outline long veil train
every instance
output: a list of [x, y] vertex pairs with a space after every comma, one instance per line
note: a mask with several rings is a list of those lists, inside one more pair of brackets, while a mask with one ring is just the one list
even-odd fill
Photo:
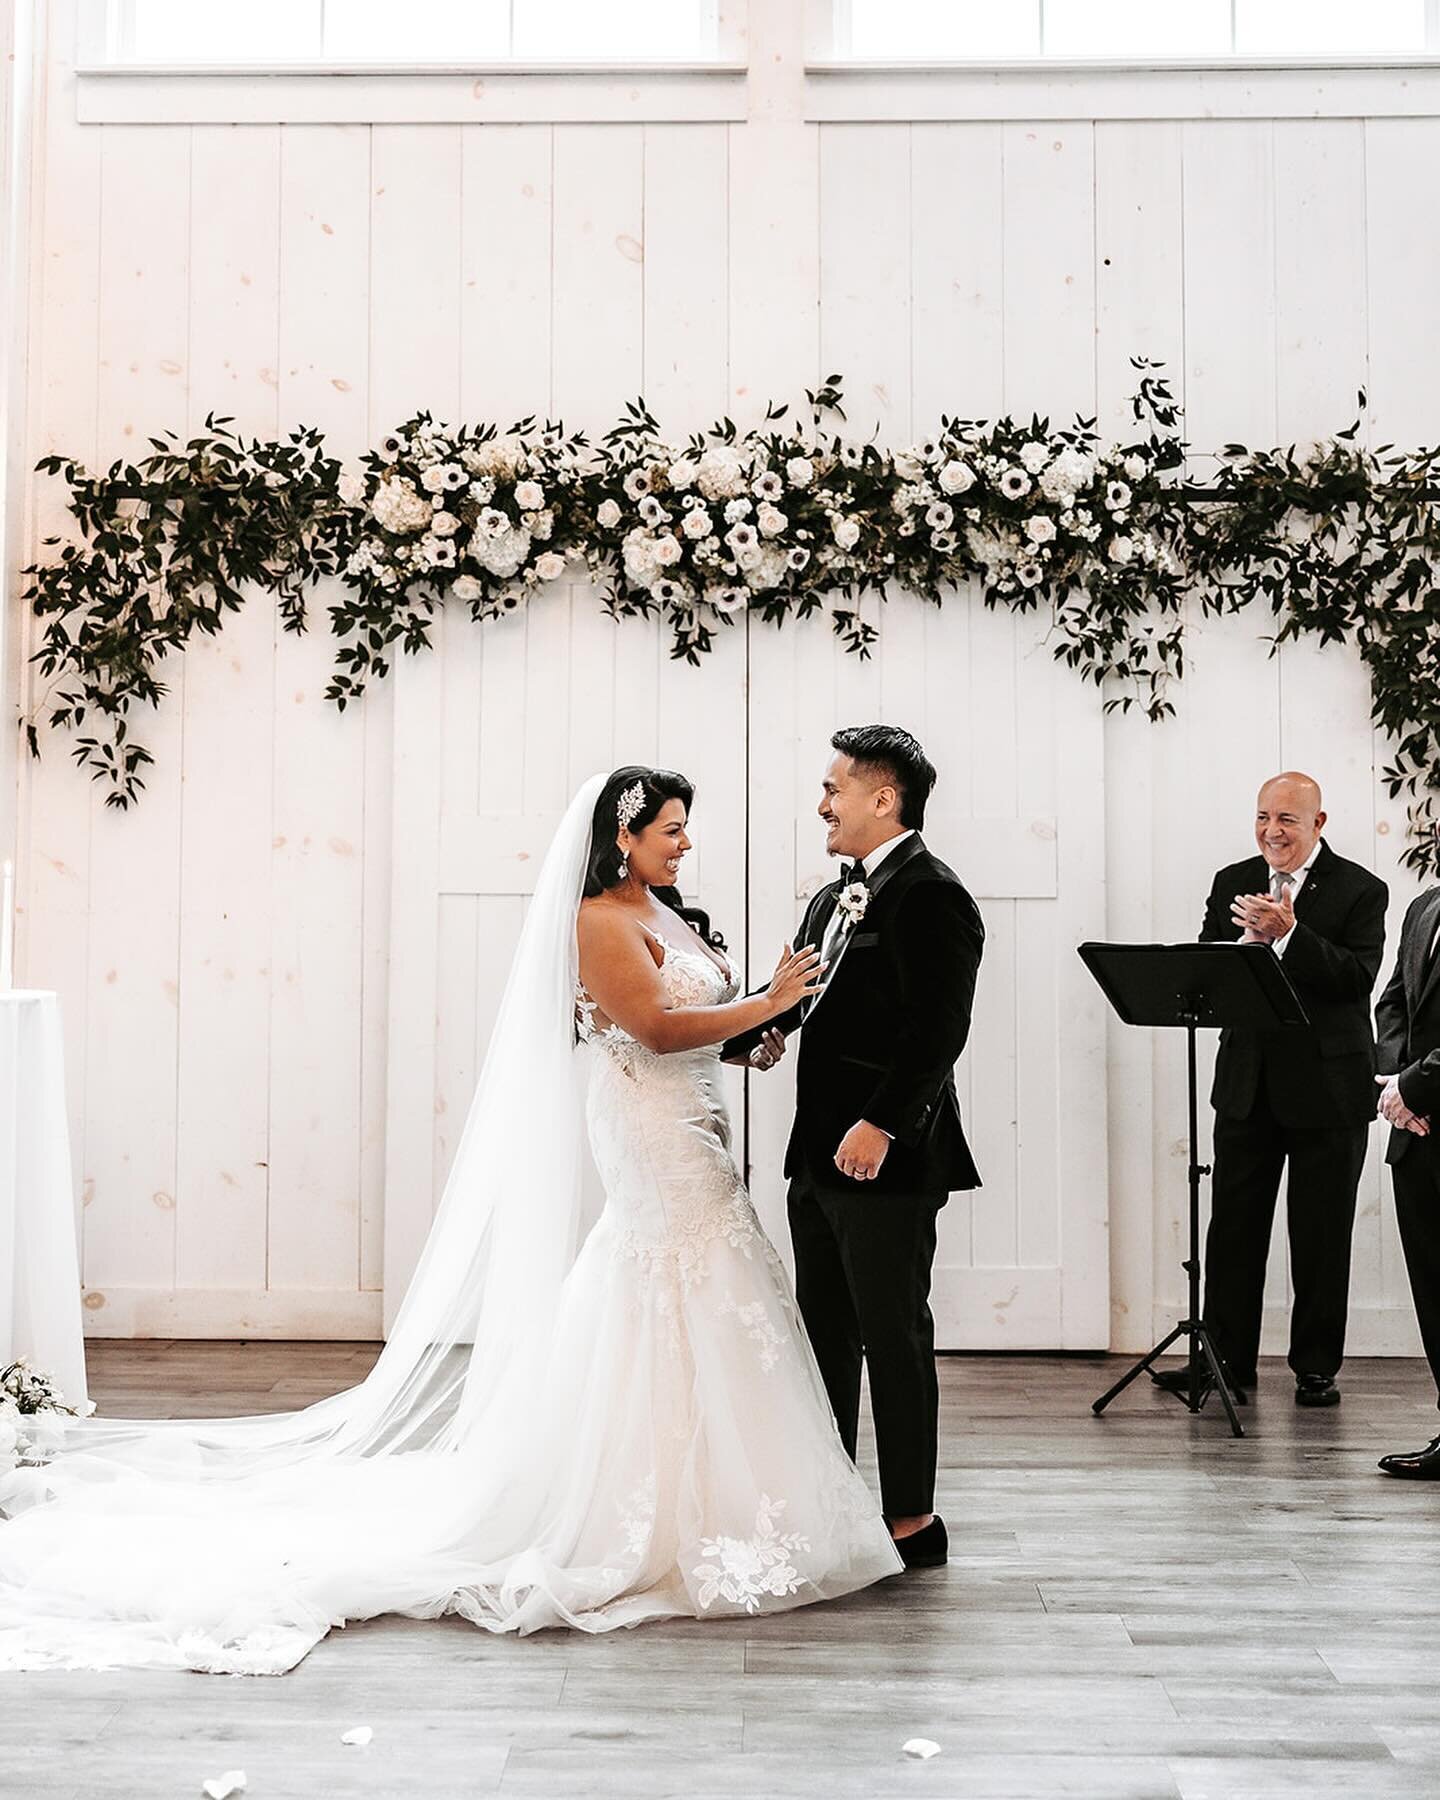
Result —
[[575, 931], [594, 806], [604, 775], [582, 785], [564, 817], [538, 879], [462, 1138], [424, 1251], [389, 1340], [370, 1374], [356, 1387], [292, 1414], [196, 1422], [65, 1420], [47, 1428], [53, 1460], [0, 1481], [0, 1507], [13, 1521], [0, 1527], [0, 1666], [151, 1660], [181, 1666], [240, 1666], [252, 1655], [270, 1666], [290, 1666], [330, 1627], [325, 1594], [357, 1557], [375, 1563], [377, 1543], [386, 1547], [366, 1609], [382, 1610], [388, 1589], [413, 1604], [429, 1590], [438, 1604], [465, 1573], [452, 1547], [462, 1513], [472, 1518], [493, 1486], [492, 1512], [520, 1516], [528, 1498], [511, 1487], [513, 1472], [537, 1466], [524, 1452], [542, 1387], [562, 1284], [575, 1256], [583, 1165], [583, 1120], [574, 1047]]
[[[392, 1611], [426, 1618], [453, 1611], [492, 1631], [524, 1631], [557, 1624], [596, 1632], [668, 1615], [763, 1611], [833, 1597], [894, 1573], [901, 1565], [874, 1502], [844, 1451], [787, 1280], [743, 1190], [718, 1089], [718, 1048], [659, 1058], [603, 1033], [590, 1092], [590, 1126], [607, 1191], [606, 1212], [579, 1245], [585, 1126], [576, 1042], [577, 920], [601, 775], [578, 791], [546, 855], [453, 1168], [396, 1327], [370, 1375], [353, 1389], [293, 1414], [196, 1422], [63, 1420], [50, 1427], [50, 1460], [0, 1480], [0, 1670], [125, 1665], [275, 1674], [294, 1666], [333, 1625]], [[661, 967], [676, 1004], [705, 1003], [734, 988], [710, 959], [675, 953]]]

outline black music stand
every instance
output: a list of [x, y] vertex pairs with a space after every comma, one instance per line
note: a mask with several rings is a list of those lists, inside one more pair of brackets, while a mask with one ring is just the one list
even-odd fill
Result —
[[1186, 1028], [1187, 1040], [1189, 1147], [1189, 1256], [1182, 1264], [1188, 1279], [1187, 1315], [1091, 1408], [1097, 1415], [1144, 1371], [1154, 1376], [1153, 1364], [1178, 1338], [1187, 1338], [1189, 1354], [1188, 1411], [1198, 1413], [1203, 1402], [1201, 1384], [1207, 1364], [1235, 1437], [1243, 1436], [1231, 1389], [1201, 1314], [1199, 1218], [1200, 1179], [1212, 1171], [1197, 1162], [1196, 1030], [1203, 1027], [1273, 1028], [1308, 1024], [1308, 1017], [1284, 973], [1281, 960], [1268, 945], [1216, 942], [1169, 946], [1082, 944], [1078, 952], [1120, 1019], [1127, 1024]]

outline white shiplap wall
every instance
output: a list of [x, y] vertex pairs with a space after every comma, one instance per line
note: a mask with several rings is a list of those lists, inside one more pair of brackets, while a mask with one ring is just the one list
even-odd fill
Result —
[[[1404, 118], [805, 123], [798, 65], [754, 51], [745, 124], [76, 124], [67, 5], [56, 5], [36, 197], [30, 447], [104, 460], [219, 409], [257, 432], [315, 422], [348, 454], [418, 406], [465, 419], [548, 411], [596, 428], [637, 390], [679, 432], [725, 409], [743, 419], [839, 368], [858, 424], [896, 440], [951, 412], [1084, 410], [1120, 430], [1136, 353], [1169, 360], [1197, 442], [1306, 437], [1348, 422], [1364, 382], [1374, 440], [1429, 438], [1440, 384], [1427, 301], [1440, 271], [1440, 224], [1405, 199], [1438, 160], [1440, 119]], [[113, 1333], [360, 1335], [378, 1328], [386, 1228], [386, 1068], [392, 1028], [434, 1045], [438, 1101], [433, 1156], [443, 1166], [472, 1073], [502, 947], [519, 923], [517, 896], [451, 895], [436, 914], [446, 968], [474, 972], [474, 1012], [437, 1018], [406, 989], [408, 945], [389, 941], [393, 885], [409, 878], [413, 822], [392, 812], [394, 762], [413, 740], [387, 688], [342, 718], [323, 706], [327, 636], [285, 637], [258, 604], [171, 671], [171, 696], [145, 728], [158, 762], [141, 808], [119, 817], [68, 767], [61, 744], [21, 774], [22, 980], [59, 987], [65, 1003], [91, 1329]], [[518, 632], [444, 630], [447, 691], [482, 696], [455, 801], [473, 806], [477, 783], [506, 797], [500, 813], [556, 810], [569, 779], [614, 752], [703, 762], [711, 785], [741, 778], [749, 702], [749, 907], [769, 927], [788, 903], [763, 851], [804, 800], [809, 769], [768, 763], [771, 736], [808, 743], [831, 713], [966, 718], [961, 742], [995, 749], [947, 772], [974, 817], [1059, 810], [1043, 717], [1015, 729], [1013, 629], [960, 597], [942, 619], [906, 600], [892, 606], [875, 668], [847, 666], [809, 635], [733, 634], [700, 674], [673, 668], [643, 624], [610, 632], [579, 592]], [[1061, 852], [1093, 861], [1097, 916], [1074, 920], [1073, 936], [1178, 937], [1193, 932], [1211, 870], [1246, 850], [1254, 785], [1278, 764], [1310, 766], [1329, 791], [1336, 848], [1381, 869], [1400, 903], [1414, 889], [1395, 872], [1401, 817], [1380, 795], [1362, 675], [1345, 651], [1293, 647], [1271, 660], [1259, 616], [1197, 631], [1174, 725], [1107, 720], [1092, 763], [1057, 764], [1090, 828]], [[1139, 1349], [1179, 1300], [1180, 1068], [1176, 1047], [1114, 1029], [1107, 1071], [1080, 1071], [1065, 1105], [1108, 1120], [1112, 1341]], [[1042, 1256], [1058, 1232], [1066, 1147], [1030, 1098], [1053, 1078], [1054, 1040], [1035, 1037], [1034, 901], [1011, 899], [992, 913], [992, 956], [1014, 979], [992, 993], [985, 1065], [970, 1072], [978, 1132], [998, 1145], [1019, 1118], [1031, 1204], [956, 1209], [951, 1227], [978, 1268]], [[1408, 1300], [1377, 1167], [1370, 1169], [1357, 1241], [1355, 1348], [1409, 1348]], [[707, 900], [729, 920], [744, 912], [745, 812], [730, 808], [705, 851]], [[61, 494], [36, 487], [31, 542], [61, 525]], [[565, 732], [531, 697], [563, 665]], [[616, 720], [642, 721], [643, 750], [616, 737]], [[391, 1191], [408, 1167], [389, 1143]], [[757, 1106], [756, 1143], [779, 1126]]]

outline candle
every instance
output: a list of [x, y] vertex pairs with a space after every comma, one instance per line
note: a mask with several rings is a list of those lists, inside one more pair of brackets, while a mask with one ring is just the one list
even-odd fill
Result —
[[3, 912], [0, 916], [0, 991], [9, 991], [13, 986], [14, 876], [13, 862], [7, 859], [3, 866], [3, 896], [0, 901]]

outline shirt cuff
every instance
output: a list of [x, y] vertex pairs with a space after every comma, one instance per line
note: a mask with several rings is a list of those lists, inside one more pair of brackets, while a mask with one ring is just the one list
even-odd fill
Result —
[[1294, 925], [1283, 936], [1273, 942], [1272, 947], [1277, 955], [1282, 957], [1295, 931]]

